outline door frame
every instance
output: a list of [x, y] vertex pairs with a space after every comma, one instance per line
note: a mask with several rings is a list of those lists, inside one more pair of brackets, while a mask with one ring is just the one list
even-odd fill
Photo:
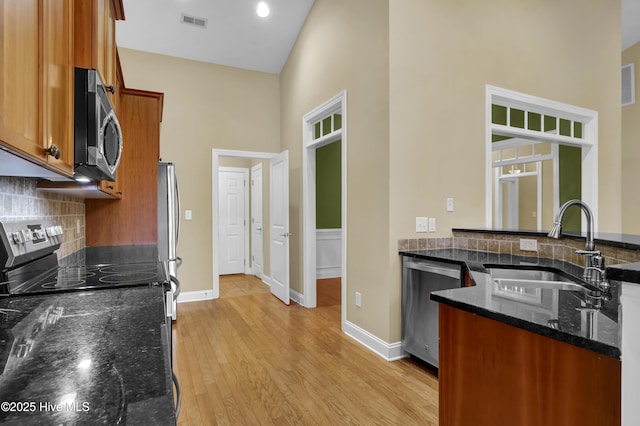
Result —
[[[251, 251], [250, 255], [251, 261], [251, 273], [262, 279], [264, 275], [264, 201], [263, 197], [264, 177], [262, 162], [251, 167], [249, 180], [251, 183], [251, 202], [250, 209], [251, 209], [249, 222], [251, 230]], [[254, 243], [254, 209], [256, 205], [254, 197], [255, 192], [253, 183], [255, 170], [260, 169], [261, 181], [261, 185], [259, 189], [261, 198], [260, 209], [260, 221], [263, 227], [262, 234], [263, 243], [261, 247], [257, 247]], [[257, 275], [254, 267], [254, 260], [257, 252], [262, 252], [262, 262], [261, 269]]]
[[[347, 93], [345, 89], [303, 116], [302, 124], [303, 159], [302, 163], [303, 187], [303, 273], [304, 307], [313, 308], [317, 305], [316, 288], [317, 271], [316, 266], [316, 158], [316, 149], [341, 139], [341, 146], [342, 198], [341, 202], [342, 212], [341, 222], [342, 234], [341, 287], [342, 291], [341, 316], [341, 322], [342, 330], [345, 331], [347, 303], [347, 144]], [[314, 123], [330, 114], [338, 113], [342, 115], [342, 128], [319, 138], [314, 139]]]
[[[220, 168], [219, 163], [219, 157], [225, 157], [255, 159], [262, 159], [269, 160], [280, 153], [244, 151], [217, 149], [212, 149], [212, 239], [213, 261], [212, 270], [213, 274], [212, 293], [212, 298], [215, 299], [219, 298], [219, 281], [220, 277], [219, 272], [219, 218], [217, 213], [219, 208], [217, 181], [218, 172]], [[270, 285], [270, 278], [263, 274], [263, 281]]]
[[[243, 254], [244, 258], [243, 273], [246, 274], [251, 274], [251, 268], [247, 261], [250, 257], [249, 248], [249, 240], [250, 232], [247, 225], [250, 225], [249, 214], [250, 205], [249, 200], [249, 190], [246, 183], [249, 178], [249, 168], [236, 167], [220, 166], [218, 169], [218, 175], [222, 172], [235, 172], [243, 174], [244, 182], [244, 193], [243, 197], [244, 207], [244, 247]], [[218, 192], [217, 196], [219, 196]]]

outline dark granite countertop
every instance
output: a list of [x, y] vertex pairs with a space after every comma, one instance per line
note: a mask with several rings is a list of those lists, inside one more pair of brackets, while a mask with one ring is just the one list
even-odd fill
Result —
[[140, 287], [57, 294], [42, 296], [25, 296], [0, 299], [0, 400], [3, 404], [0, 411], [0, 422], [10, 424], [115, 424], [120, 416], [125, 424], [143, 424], [166, 425], [175, 424], [167, 328], [164, 315], [163, 292], [161, 287], [146, 286]]
[[551, 289], [531, 289], [524, 293], [500, 286], [491, 278], [486, 268], [493, 266], [509, 266], [553, 270], [580, 280], [583, 268], [561, 261], [539, 258], [452, 249], [439, 249], [437, 250], [422, 250], [400, 251], [400, 255], [405, 256], [449, 262], [464, 265], [469, 272], [475, 286], [439, 291], [431, 293], [431, 299], [460, 309], [596, 352], [619, 359], [621, 355], [621, 339], [619, 319], [620, 313], [619, 281], [610, 280], [611, 288], [600, 309], [593, 309], [586, 306], [582, 292]]

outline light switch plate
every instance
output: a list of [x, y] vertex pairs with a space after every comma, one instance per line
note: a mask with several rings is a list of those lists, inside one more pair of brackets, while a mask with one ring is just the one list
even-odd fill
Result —
[[185, 210], [185, 220], [192, 220], [192, 210]]
[[416, 232], [419, 233], [426, 233], [427, 231], [428, 218], [426, 217], [416, 217]]
[[428, 221], [428, 231], [431, 232], [436, 232], [436, 218], [429, 218]]
[[453, 198], [447, 198], [446, 202], [447, 212], [453, 212], [454, 210], [454, 202]]

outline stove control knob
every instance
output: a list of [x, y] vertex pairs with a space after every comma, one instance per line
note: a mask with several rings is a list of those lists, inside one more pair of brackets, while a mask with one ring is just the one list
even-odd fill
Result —
[[64, 232], [62, 226], [59, 226], [59, 225], [55, 227], [57, 231], [57, 235], [63, 235]]
[[32, 235], [30, 231], [28, 230], [22, 230], [21, 232], [24, 243], [32, 240]]
[[55, 227], [51, 226], [53, 227], [47, 227], [46, 229], [46, 233], [48, 237], [52, 237], [56, 235], [55, 231]]
[[12, 235], [12, 239], [14, 244], [19, 244], [24, 242], [23, 237], [21, 232], [13, 232]]

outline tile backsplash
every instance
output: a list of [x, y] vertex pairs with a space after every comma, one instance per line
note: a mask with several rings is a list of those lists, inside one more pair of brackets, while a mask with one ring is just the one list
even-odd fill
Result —
[[[545, 258], [560, 260], [582, 266], [584, 265], [584, 257], [576, 254], [576, 250], [584, 248], [584, 240], [575, 240], [567, 238], [556, 239], [540, 236], [533, 236], [512, 235], [501, 233], [478, 233], [463, 231], [465, 232], [453, 232], [453, 237], [433, 238], [404, 238], [398, 240], [398, 250], [447, 249], [452, 248], [466, 250]], [[601, 251], [605, 258], [605, 266], [635, 262], [640, 262], [640, 251], [613, 247], [598, 243], [597, 249]], [[536, 239], [538, 251], [520, 251], [520, 238]]]
[[63, 242], [57, 253], [59, 260], [84, 248], [85, 244], [85, 207], [83, 199], [70, 196], [51, 193], [37, 190], [37, 179], [17, 177], [0, 177], [0, 220], [31, 219], [50, 217], [57, 224], [64, 228]]

